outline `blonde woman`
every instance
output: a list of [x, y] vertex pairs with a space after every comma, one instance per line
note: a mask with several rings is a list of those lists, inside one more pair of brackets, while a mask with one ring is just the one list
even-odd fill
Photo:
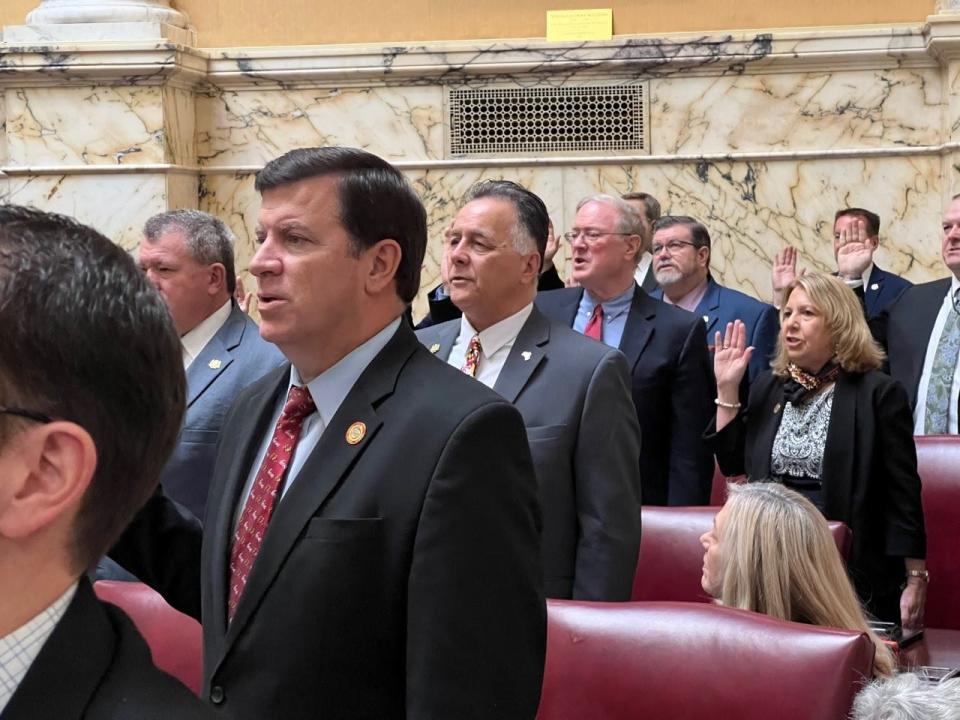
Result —
[[876, 646], [875, 675], [889, 676], [894, 668], [893, 655], [881, 640], [869, 630], [863, 612], [845, 571], [826, 521], [818, 510], [802, 495], [774, 482], [729, 486], [727, 502], [716, 516], [713, 529], [699, 538], [705, 550], [702, 581], [703, 589], [724, 605], [763, 613], [784, 620], [867, 632]]
[[926, 590], [925, 535], [911, 413], [905, 388], [878, 370], [884, 355], [871, 337], [855, 294], [838, 277], [811, 274], [796, 279], [788, 286], [781, 314], [781, 331], [771, 371], [758, 377], [750, 387], [748, 406], [742, 409], [737, 391], [754, 349], [747, 347], [742, 323], [728, 324], [723, 340], [717, 333], [714, 364], [717, 383], [716, 434], [707, 434], [724, 474], [774, 479], [803, 494], [830, 519], [844, 522], [852, 529], [852, 544], [847, 568], [860, 598], [875, 618], [901, 623], [906, 631], [922, 627]]

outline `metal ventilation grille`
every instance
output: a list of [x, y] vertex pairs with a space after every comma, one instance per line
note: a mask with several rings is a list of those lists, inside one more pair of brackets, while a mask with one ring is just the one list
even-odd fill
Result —
[[532, 155], [546, 153], [596, 153], [613, 154], [647, 152], [645, 127], [646, 113], [644, 84], [628, 85], [600, 85], [554, 88], [448, 89], [448, 147], [451, 155]]

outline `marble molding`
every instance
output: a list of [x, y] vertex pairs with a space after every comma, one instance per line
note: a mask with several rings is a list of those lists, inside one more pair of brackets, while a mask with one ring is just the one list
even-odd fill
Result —
[[[78, 215], [129, 248], [136, 244], [144, 219], [167, 208], [197, 206], [223, 217], [238, 236], [238, 269], [244, 277], [254, 250], [252, 234], [259, 205], [252, 176], [265, 162], [294, 147], [335, 143], [363, 147], [393, 162], [407, 174], [428, 209], [430, 238], [422, 282], [424, 291], [439, 282], [441, 238], [469, 185], [486, 177], [516, 180], [544, 197], [559, 232], [570, 227], [577, 201], [589, 193], [645, 190], [660, 198], [666, 212], [695, 215], [708, 225], [714, 240], [713, 269], [720, 281], [767, 299], [770, 260], [785, 242], [799, 247], [806, 268], [832, 269], [831, 222], [836, 208], [855, 205], [876, 209], [884, 219], [878, 264], [918, 281], [945, 275], [939, 259], [939, 215], [943, 202], [960, 183], [960, 22], [945, 12], [926, 25], [659, 38], [617, 38], [607, 43], [441, 43], [411, 46], [200, 50], [161, 42], [122, 47], [101, 44], [0, 46], [0, 200], [25, 203]], [[444, 155], [444, 92], [447, 87], [552, 86], [599, 79], [616, 83], [649, 83], [649, 154], [515, 157], [488, 160]], [[427, 308], [422, 294], [414, 305], [418, 317]]]
[[185, 14], [171, 7], [169, 0], [42, 0], [40, 6], [29, 13], [26, 20], [29, 25], [85, 23], [148, 22], [162, 23], [185, 28], [187, 21]]

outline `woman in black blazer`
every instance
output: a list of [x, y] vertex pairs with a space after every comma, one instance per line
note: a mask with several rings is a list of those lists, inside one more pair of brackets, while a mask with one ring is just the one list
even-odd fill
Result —
[[838, 278], [826, 275], [804, 275], [790, 284], [781, 314], [781, 333], [771, 372], [760, 375], [751, 387], [746, 411], [742, 413], [737, 391], [752, 354], [742, 323], [728, 324], [723, 340], [716, 334], [715, 370], [718, 388], [716, 425], [706, 433], [724, 474], [779, 481], [805, 495], [830, 519], [844, 522], [851, 528], [853, 540], [847, 567], [858, 593], [868, 610], [882, 621], [901, 622], [905, 630], [921, 628], [926, 590], [925, 535], [911, 413], [904, 387], [878, 370], [884, 354], [872, 339], [855, 294]]

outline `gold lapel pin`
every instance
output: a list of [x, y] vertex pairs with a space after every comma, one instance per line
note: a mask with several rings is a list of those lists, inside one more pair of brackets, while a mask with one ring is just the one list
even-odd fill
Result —
[[775, 406], [773, 410], [773, 414], [777, 414], [780, 412], [781, 408], [781, 403], [778, 402]]
[[532, 358], [532, 353], [529, 351], [525, 351], [521, 352], [521, 354], [522, 358], [523, 356], [524, 361], [528, 361]]
[[879, 284], [877, 283], [873, 283], [871, 286], [871, 290], [878, 290], [879, 288]]
[[208, 363], [208, 367], [215, 370], [220, 368], [222, 364], [222, 361], [218, 359], [213, 359]]
[[429, 350], [432, 354], [436, 354], [439, 351], [440, 347], [441, 347], [439, 343], [434, 343], [434, 344], [430, 346]]
[[345, 438], [348, 444], [355, 445], [361, 442], [365, 436], [366, 432], [366, 425], [360, 421], [354, 421], [346, 431]]

